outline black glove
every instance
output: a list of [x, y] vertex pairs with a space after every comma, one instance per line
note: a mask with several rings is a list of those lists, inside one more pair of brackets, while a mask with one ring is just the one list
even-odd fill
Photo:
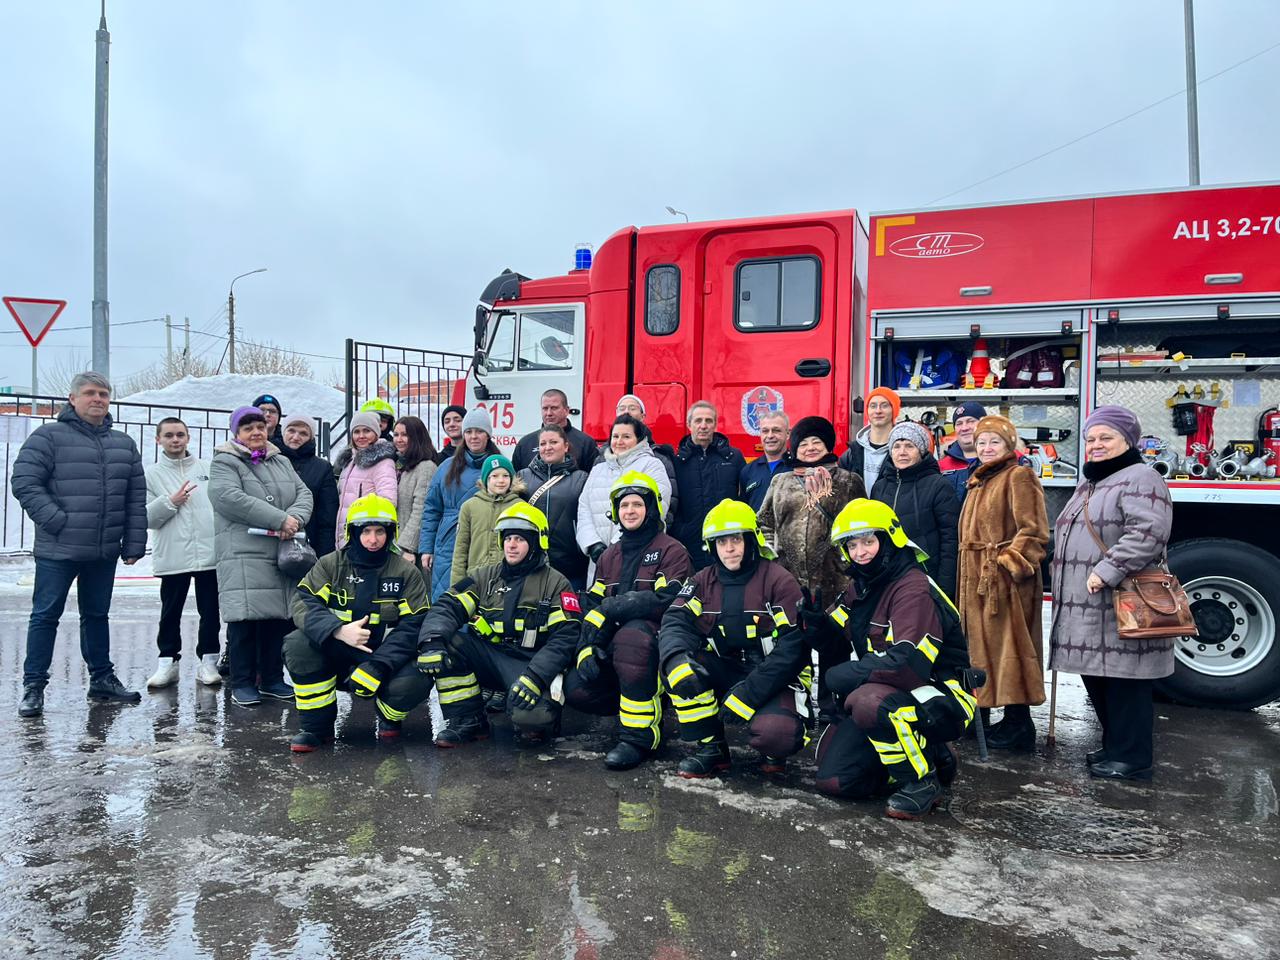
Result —
[[621, 624], [631, 620], [643, 618], [649, 614], [655, 594], [650, 591], [633, 590], [604, 599], [598, 608], [605, 617], [617, 624]]
[[710, 674], [701, 664], [685, 655], [678, 655], [669, 659], [666, 668], [666, 681], [668, 690], [685, 699], [691, 699], [712, 688]]
[[750, 707], [740, 697], [743, 685], [740, 683], [733, 686], [726, 696], [722, 704], [721, 713], [724, 721], [736, 725], [744, 725], [750, 722], [755, 713], [754, 708]]
[[370, 698], [376, 696], [383, 680], [383, 666], [374, 662], [367, 660], [355, 667], [350, 676], [351, 691], [356, 697]]
[[796, 607], [802, 630], [807, 634], [816, 634], [826, 630], [828, 623], [828, 617], [823, 602], [823, 596], [821, 588], [816, 588], [812, 593], [808, 587], [802, 587], [802, 602]]
[[588, 556], [592, 562], [598, 562], [600, 556], [604, 553], [607, 548], [603, 543], [596, 543], [589, 547], [587, 551]]
[[443, 642], [434, 641], [420, 645], [416, 665], [420, 672], [429, 676], [435, 677], [453, 666], [452, 660]]
[[543, 684], [530, 674], [526, 673], [518, 677], [509, 689], [508, 693], [514, 709], [528, 710], [534, 708], [542, 698], [543, 690]]
[[577, 659], [577, 670], [582, 680], [588, 684], [594, 684], [600, 677], [603, 663], [608, 660], [608, 652], [603, 648], [590, 643], [580, 647]]

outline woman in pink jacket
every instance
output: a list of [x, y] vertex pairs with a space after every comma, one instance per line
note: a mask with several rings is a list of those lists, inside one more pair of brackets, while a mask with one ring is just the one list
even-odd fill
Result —
[[341, 471], [338, 480], [339, 503], [337, 548], [341, 549], [346, 543], [347, 512], [353, 502], [364, 495], [375, 494], [397, 503], [397, 489], [396, 450], [391, 442], [380, 438], [381, 425], [377, 413], [360, 412], [352, 414], [349, 432], [351, 445], [339, 455], [335, 467]]

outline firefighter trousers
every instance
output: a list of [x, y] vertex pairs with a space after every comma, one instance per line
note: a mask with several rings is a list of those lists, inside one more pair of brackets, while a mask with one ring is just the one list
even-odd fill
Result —
[[[317, 649], [299, 629], [285, 636], [284, 657], [294, 684], [295, 700], [302, 730], [322, 736], [332, 736], [337, 713], [336, 697], [339, 682], [345, 680], [357, 666], [369, 660], [369, 655], [331, 637], [326, 640], [322, 648]], [[432, 688], [432, 678], [419, 672], [411, 661], [399, 669], [393, 676], [384, 677], [374, 700], [378, 713], [385, 719], [398, 722], [403, 720], [408, 712], [428, 698]]]
[[575, 670], [566, 675], [565, 700], [567, 705], [586, 713], [607, 716], [617, 713], [620, 723], [620, 739], [645, 750], [656, 750], [661, 742], [661, 693], [659, 679], [657, 628], [648, 620], [636, 619], [623, 624], [616, 630], [609, 647], [610, 659], [602, 663], [599, 679], [588, 685]]
[[[725, 738], [724, 728], [719, 706], [732, 687], [747, 678], [755, 667], [750, 662], [722, 657], [710, 650], [703, 650], [696, 658], [709, 672], [714, 688], [689, 699], [672, 694], [672, 700], [680, 725], [681, 739], [693, 742]], [[799, 752], [809, 741], [808, 731], [810, 716], [808, 691], [798, 679], [758, 708], [748, 724], [750, 746], [765, 756], [783, 758]]]
[[[454, 634], [447, 645], [451, 665], [435, 679], [442, 711], [446, 722], [480, 714], [484, 708], [480, 688], [507, 691], [528, 668], [529, 660], [511, 645], [479, 638], [465, 628]], [[553, 733], [559, 722], [562, 705], [545, 688], [538, 704], [534, 709], [515, 709], [512, 697], [508, 697], [506, 710], [514, 727], [521, 732], [539, 736]], [[557, 678], [540, 678], [544, 683], [551, 684]]]

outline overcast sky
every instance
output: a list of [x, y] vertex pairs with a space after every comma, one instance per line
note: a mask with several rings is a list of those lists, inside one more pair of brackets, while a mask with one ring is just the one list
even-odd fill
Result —
[[[236, 284], [239, 335], [340, 358], [344, 337], [467, 351], [475, 297], [503, 266], [537, 277], [570, 269], [575, 242], [599, 243], [620, 226], [668, 222], [667, 203], [704, 219], [854, 207], [861, 211], [1153, 188], [1187, 183], [1185, 102], [1181, 95], [1055, 154], [968, 189], [963, 188], [1168, 96], [1185, 86], [1182, 5], [1179, 0], [761, 3], [426, 3], [233, 0], [201, 5], [150, 0], [108, 0], [111, 47], [110, 154], [110, 302], [112, 323], [189, 315], [194, 330], [225, 335], [227, 283], [238, 273], [268, 267]], [[89, 330], [91, 312], [94, 61], [97, 1], [0, 4], [0, 294], [68, 299], [70, 304], [41, 349], [41, 365], [89, 352]], [[1280, 49], [1274, 49], [1200, 86], [1201, 170], [1204, 183], [1280, 180]], [[1199, 77], [1208, 77], [1280, 41], [1280, 4], [1270, 0], [1201, 0], [1196, 4]], [[163, 324], [114, 328], [111, 375], [118, 379], [157, 360], [164, 348]], [[29, 384], [30, 352], [5, 314], [0, 337], [0, 384]], [[224, 342], [196, 334], [192, 349], [217, 359]], [[316, 359], [317, 371], [336, 378], [340, 363]]]

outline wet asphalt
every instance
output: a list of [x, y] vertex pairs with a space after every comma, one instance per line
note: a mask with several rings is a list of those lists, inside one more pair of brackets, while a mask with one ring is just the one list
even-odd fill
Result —
[[[962, 769], [948, 806], [920, 825], [886, 820], [878, 803], [835, 803], [812, 792], [813, 757], [803, 754], [782, 778], [756, 774], [747, 749], [735, 750], [734, 772], [721, 780], [689, 783], [674, 775], [678, 744], [638, 771], [611, 773], [601, 766], [612, 728], [607, 721], [569, 714], [563, 737], [545, 749], [519, 749], [501, 720], [491, 740], [452, 752], [431, 746], [429, 714], [413, 714], [399, 743], [377, 743], [369, 704], [343, 704], [335, 748], [298, 757], [286, 749], [297, 719], [289, 706], [234, 707], [224, 692], [196, 686], [192, 654], [183, 659], [181, 683], [132, 707], [89, 706], [72, 601], [61, 628], [44, 718], [25, 722], [16, 716], [29, 596], [5, 593], [0, 605], [0, 957], [403, 957], [699, 960], [703, 958], [1231, 958], [1280, 957], [1280, 706], [1239, 714], [1159, 707], [1157, 780], [1151, 786], [1093, 782], [1082, 757], [1096, 745], [1097, 729], [1075, 678], [1060, 682], [1056, 747], [977, 763], [974, 743], [961, 744]], [[121, 679], [138, 690], [154, 665], [155, 588], [120, 588], [113, 614], [113, 653]], [[1043, 739], [1047, 706], [1034, 711]]]

